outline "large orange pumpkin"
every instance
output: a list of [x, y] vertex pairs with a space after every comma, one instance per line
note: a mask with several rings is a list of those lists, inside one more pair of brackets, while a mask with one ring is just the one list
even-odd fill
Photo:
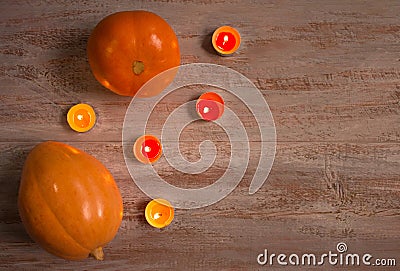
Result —
[[[90, 35], [87, 46], [88, 59], [92, 72], [95, 77], [103, 86], [120, 95], [129, 96], [134, 96], [141, 87], [152, 78], [158, 74], [171, 68], [179, 66], [180, 62], [180, 52], [177, 38], [171, 26], [161, 17], [151, 12], [145, 11], [126, 11], [114, 13], [108, 16], [99, 22]], [[169, 84], [172, 81], [175, 74], [167, 79]], [[149, 96], [159, 93], [153, 93]]]
[[103, 259], [102, 247], [111, 241], [118, 231], [123, 216], [123, 204], [119, 190], [112, 176], [102, 163], [87, 153], [63, 143], [49, 141], [37, 145], [29, 154], [24, 164], [18, 198], [19, 213], [23, 223], [29, 235], [47, 251], [62, 258], [74, 260], [86, 258], [90, 253], [99, 260]]

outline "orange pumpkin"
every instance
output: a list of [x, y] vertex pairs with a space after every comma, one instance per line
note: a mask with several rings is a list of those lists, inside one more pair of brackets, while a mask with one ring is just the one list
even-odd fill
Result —
[[[120, 95], [129, 96], [134, 96], [141, 87], [152, 78], [158, 74], [171, 68], [179, 66], [180, 62], [180, 52], [177, 38], [171, 26], [163, 19], [159, 16], [151, 12], [145, 11], [125, 11], [115, 13], [108, 16], [99, 22], [90, 35], [87, 46], [88, 59], [92, 72], [95, 77], [103, 86]], [[165, 87], [174, 79], [175, 72], [168, 79], [163, 88]], [[157, 94], [162, 91], [161, 87], [156, 93], [144, 94], [142, 96], [151, 96]]]
[[111, 241], [118, 231], [123, 216], [123, 202], [118, 188], [112, 176], [102, 163], [87, 153], [63, 143], [49, 141], [37, 145], [29, 154], [24, 164], [18, 198], [19, 213], [23, 223], [29, 235], [47, 251], [57, 256], [67, 259], [76, 260], [86, 258], [90, 254], [99, 260], [103, 259], [102, 247]]

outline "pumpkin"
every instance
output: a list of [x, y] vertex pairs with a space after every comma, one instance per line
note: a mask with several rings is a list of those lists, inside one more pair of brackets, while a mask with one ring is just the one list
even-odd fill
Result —
[[[98, 23], [92, 32], [88, 40], [87, 49], [88, 61], [92, 72], [95, 78], [106, 88], [120, 95], [129, 96], [134, 96], [142, 86], [152, 78], [157, 75], [172, 68], [179, 66], [180, 62], [180, 51], [177, 38], [171, 26], [161, 17], [151, 12], [139, 10], [134, 11], [125, 11], [112, 14], [106, 17]], [[173, 79], [176, 73], [169, 73], [166, 81], [158, 90], [151, 93], [142, 94], [141, 96], [154, 96], [163, 90]]]
[[122, 220], [123, 206], [121, 195], [113, 177], [103, 164], [95, 158], [81, 150], [60, 142], [48, 141], [37, 145], [31, 151], [27, 157], [23, 168], [18, 198], [18, 206], [21, 219], [30, 237], [49, 252], [62, 258], [73, 260], [87, 258], [91, 253], [96, 259], [103, 260], [103, 254], [102, 247], [111, 241], [115, 236]]

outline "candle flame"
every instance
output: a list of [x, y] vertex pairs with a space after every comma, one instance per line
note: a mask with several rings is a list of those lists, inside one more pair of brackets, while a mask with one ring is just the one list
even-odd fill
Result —
[[151, 151], [151, 147], [147, 146], [146, 145], [144, 149], [146, 153], [150, 152]]
[[207, 107], [204, 107], [203, 112], [203, 113], [207, 113], [211, 110]]
[[224, 46], [227, 41], [228, 43], [229, 38], [228, 35], [224, 35], [223, 41], [224, 39], [223, 44]]

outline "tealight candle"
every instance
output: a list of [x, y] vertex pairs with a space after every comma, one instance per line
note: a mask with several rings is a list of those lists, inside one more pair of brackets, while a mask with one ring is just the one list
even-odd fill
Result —
[[229, 26], [222, 26], [217, 29], [214, 32], [212, 36], [212, 44], [214, 48], [220, 55], [225, 56], [233, 54], [239, 47], [240, 45], [241, 40], [239, 32], [234, 28]]
[[201, 118], [205, 120], [210, 121], [216, 120], [221, 117], [224, 111], [224, 102], [221, 96], [216, 93], [212, 92], [206, 92], [208, 93], [203, 93], [198, 99], [196, 103], [196, 110], [198, 114]]
[[162, 228], [168, 226], [172, 221], [174, 217], [174, 210], [172, 206], [167, 200], [163, 199], [154, 199], [147, 204], [145, 211], [145, 216], [148, 223], [152, 226], [158, 228]]
[[70, 127], [74, 130], [78, 132], [86, 132], [90, 130], [95, 125], [96, 121], [96, 115], [93, 108], [90, 105], [86, 104], [77, 104], [70, 108], [67, 114], [67, 121]]
[[162, 153], [162, 148], [160, 140], [156, 137], [152, 135], [143, 135], [136, 140], [133, 147], [133, 151], [136, 158], [141, 162], [145, 164], [150, 164], [155, 162], [161, 157]]

